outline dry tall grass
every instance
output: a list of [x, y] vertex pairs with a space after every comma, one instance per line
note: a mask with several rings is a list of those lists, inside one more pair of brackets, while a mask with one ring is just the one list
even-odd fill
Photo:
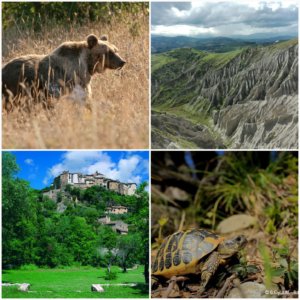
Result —
[[10, 113], [3, 112], [3, 148], [8, 149], [46, 148], [56, 149], [97, 148], [108, 149], [126, 148], [135, 149], [148, 148], [149, 120], [148, 104], [149, 98], [148, 86], [149, 78], [149, 38], [148, 17], [142, 15], [133, 20], [131, 16], [126, 17], [118, 21], [113, 21], [108, 25], [91, 23], [84, 26], [73, 26], [71, 30], [48, 25], [40, 34], [16, 28], [12, 30], [3, 32], [3, 63], [15, 57], [28, 54], [47, 54], [65, 41], [71, 40], [75, 41], [84, 40], [88, 34], [93, 33], [97, 35], [108, 34], [110, 41], [118, 47], [120, 55], [128, 62], [124, 68], [118, 71], [107, 71], [103, 74], [95, 75], [92, 80], [92, 90], [91, 111], [85, 107], [63, 98], [54, 101], [54, 109], [44, 109], [42, 105], [32, 104], [30, 108], [32, 112], [16, 109]]

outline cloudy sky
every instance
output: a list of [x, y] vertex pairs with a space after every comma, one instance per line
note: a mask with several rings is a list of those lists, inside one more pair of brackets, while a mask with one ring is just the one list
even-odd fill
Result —
[[152, 24], [151, 29], [152, 34], [170, 36], [186, 35], [187, 36], [221, 36], [244, 35], [250, 35], [259, 33], [274, 35], [296, 35], [298, 30], [298, 0], [274, 0], [270, 1], [248, 0], [233, 0], [229, 1], [207, 0], [199, 0], [191, 2], [152, 2], [151, 7], [151, 20]]
[[134, 182], [139, 184], [145, 181], [149, 182], [149, 172], [148, 167], [149, 159], [149, 155], [147, 151], [137, 151], [133, 152], [129, 151], [46, 151], [14, 151], [13, 153], [16, 157], [17, 163], [20, 167], [20, 171], [17, 176], [28, 181], [33, 188], [40, 189], [51, 184], [54, 178], [60, 174], [65, 170], [72, 172], [80, 172], [84, 174], [91, 174], [97, 171], [105, 175], [109, 178], [119, 180], [123, 182]]

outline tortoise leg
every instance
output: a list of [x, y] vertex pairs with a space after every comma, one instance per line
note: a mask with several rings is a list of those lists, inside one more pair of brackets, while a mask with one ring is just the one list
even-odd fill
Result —
[[218, 252], [213, 252], [208, 258], [205, 262], [201, 270], [201, 280], [200, 287], [197, 293], [197, 296], [200, 296], [205, 290], [207, 284], [212, 276], [216, 271], [220, 263], [220, 258]]

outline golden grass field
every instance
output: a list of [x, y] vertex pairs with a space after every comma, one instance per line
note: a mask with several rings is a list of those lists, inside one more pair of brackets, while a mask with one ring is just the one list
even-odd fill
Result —
[[[67, 99], [67, 97], [52, 100], [53, 108], [47, 110], [38, 104], [30, 104], [30, 111], [18, 108], [9, 113], [3, 109], [2, 115], [3, 137], [3, 149], [31, 149], [35, 148], [48, 149], [95, 149], [99, 148], [106, 149], [137, 149], [148, 148], [149, 139], [149, 24], [148, 16], [142, 15], [133, 17], [129, 15], [120, 21], [113, 21], [109, 24], [90, 23], [85, 26], [72, 26], [71, 30], [55, 26], [47, 26], [38, 34], [18, 28], [11, 30], [3, 31], [2, 50], [2, 64], [18, 56], [30, 54], [48, 54], [62, 43], [69, 40], [76, 41], [85, 40], [88, 35], [93, 33], [100, 37], [104, 34], [108, 34], [109, 41], [117, 46], [120, 54], [127, 62], [123, 70], [113, 71], [109, 70], [104, 73], [93, 76], [92, 83], [92, 98], [90, 102], [91, 109]], [[31, 99], [21, 99], [27, 102]]]

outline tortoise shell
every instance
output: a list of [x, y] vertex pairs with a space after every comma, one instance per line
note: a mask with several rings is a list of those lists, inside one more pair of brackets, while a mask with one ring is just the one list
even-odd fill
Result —
[[166, 278], [170, 278], [175, 275], [182, 275], [202, 272], [201, 271], [198, 266], [200, 260], [212, 253], [224, 239], [224, 238], [217, 235], [206, 230], [200, 229], [193, 229], [182, 232], [177, 232], [167, 237], [163, 242], [158, 251], [152, 266], [152, 274], [155, 276], [162, 276]]

